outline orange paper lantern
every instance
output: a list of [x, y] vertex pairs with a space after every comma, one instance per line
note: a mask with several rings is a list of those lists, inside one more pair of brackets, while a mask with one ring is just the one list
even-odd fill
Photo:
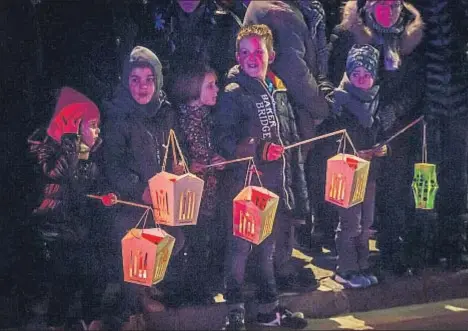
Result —
[[[146, 286], [151, 286], [161, 281], [164, 277], [169, 261], [175, 242], [175, 238], [165, 232], [165, 231], [158, 227], [157, 228], [145, 229], [133, 228], [125, 235], [121, 242], [122, 246], [123, 267], [124, 281], [138, 284]], [[145, 217], [148, 211], [142, 216]]]
[[196, 225], [198, 217], [202, 194], [204, 185], [204, 181], [193, 174], [189, 173], [179, 176], [164, 171], [152, 177], [149, 181], [150, 192], [154, 210], [154, 218], [157, 223], [171, 226]]
[[341, 207], [348, 208], [363, 202], [366, 189], [369, 170], [370, 166], [370, 162], [353, 155], [342, 153], [340, 153], [327, 160], [326, 182], [325, 195], [325, 200]]
[[[188, 171], [183, 155], [176, 138], [173, 130], [170, 130], [169, 138], [162, 168], [163, 171], [155, 175], [148, 181], [154, 210], [153, 214], [156, 223], [172, 226], [196, 225], [204, 186], [204, 181]], [[175, 149], [177, 148], [180, 157], [186, 174], [180, 175], [176, 175], [165, 171], [168, 151], [172, 144], [173, 151], [174, 164], [178, 164], [177, 162]]]
[[244, 239], [258, 245], [272, 233], [274, 222], [279, 201], [279, 196], [263, 187], [251, 186], [252, 173], [255, 172], [261, 185], [261, 181], [258, 172], [251, 158], [247, 170], [247, 174], [244, 186], [245, 186], [233, 200], [233, 235]]

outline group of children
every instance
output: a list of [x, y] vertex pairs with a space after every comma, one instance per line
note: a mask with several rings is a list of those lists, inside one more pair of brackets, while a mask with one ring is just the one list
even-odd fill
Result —
[[[237, 65], [230, 70], [218, 102], [217, 74], [206, 64], [184, 68], [172, 81], [173, 108], [163, 90], [163, 77], [159, 58], [149, 49], [137, 45], [130, 54], [113, 99], [105, 105], [102, 153], [95, 163], [90, 156], [100, 143], [100, 114], [94, 103], [71, 88], [63, 88], [46, 135], [30, 139], [32, 151], [37, 157], [39, 167], [45, 179], [44, 200], [34, 213], [43, 217], [39, 224], [53, 224], [53, 228], [41, 232], [53, 251], [49, 262], [56, 267], [51, 269], [50, 280], [60, 292], [52, 291], [48, 325], [59, 329], [65, 322], [72, 292], [81, 289], [92, 302], [83, 301], [84, 310], [97, 307], [102, 295], [89, 294], [98, 284], [87, 275], [90, 260], [106, 268], [107, 282], [121, 284], [123, 295], [121, 317], [141, 312], [140, 299], [152, 294], [132, 284], [123, 284], [121, 267], [120, 240], [138, 219], [140, 211], [128, 206], [117, 206], [107, 210], [110, 231], [97, 236], [93, 226], [100, 222], [94, 215], [99, 207], [85, 198], [85, 193], [95, 193], [100, 189], [92, 186], [97, 177], [96, 163], [100, 166], [107, 181], [106, 188], [124, 199], [151, 204], [147, 181], [161, 170], [169, 130], [174, 129], [184, 148], [191, 172], [204, 179], [205, 185], [198, 223], [195, 227], [165, 227], [176, 239], [173, 257], [184, 251], [184, 247], [193, 246], [194, 261], [193, 284], [208, 284], [207, 275], [225, 272], [225, 298], [229, 308], [223, 328], [229, 330], [242, 330], [245, 325], [245, 310], [242, 290], [249, 253], [254, 250], [258, 261], [254, 270], [258, 286], [256, 298], [259, 304], [256, 320], [260, 325], [302, 328], [308, 325], [303, 314], [279, 305], [277, 283], [292, 254], [294, 220], [304, 218], [309, 212], [307, 191], [300, 148], [284, 150], [285, 146], [299, 141], [295, 111], [288, 100], [287, 86], [269, 68], [275, 57], [272, 32], [266, 25], [249, 25], [242, 28], [237, 37], [236, 46]], [[380, 53], [370, 45], [357, 45], [350, 51], [342, 82], [335, 92], [332, 121], [339, 127], [348, 129], [361, 157], [369, 159], [386, 155], [386, 147], [372, 151], [380, 125], [375, 112], [378, 102], [377, 69]], [[362, 287], [377, 283], [377, 278], [369, 271], [369, 227], [373, 224], [375, 177], [371, 174], [364, 203], [348, 209], [340, 208], [340, 219], [336, 239], [338, 258], [336, 280], [348, 287]], [[246, 156], [253, 156], [263, 186], [279, 195], [280, 200], [272, 234], [258, 246], [232, 235], [232, 200], [242, 188], [247, 169], [244, 163], [209, 168], [204, 166]], [[99, 315], [88, 313], [82, 315], [82, 326], [90, 330], [103, 328]], [[222, 246], [226, 247], [221, 268], [208, 270], [207, 263]], [[177, 279], [170, 263], [163, 288], [177, 289]], [[111, 253], [99, 255], [97, 251], [104, 236], [109, 237]], [[171, 172], [180, 173], [180, 164], [172, 164]], [[205, 292], [205, 288], [193, 287], [193, 291]]]

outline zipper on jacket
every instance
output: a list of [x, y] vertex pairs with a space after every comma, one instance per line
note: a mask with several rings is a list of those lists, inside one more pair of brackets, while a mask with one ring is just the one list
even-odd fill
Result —
[[[284, 148], [284, 144], [281, 137], [280, 130], [280, 124], [279, 119], [277, 115], [276, 108], [276, 102], [274, 98], [274, 95], [278, 92], [286, 92], [286, 89], [274, 89], [272, 94], [269, 92], [267, 87], [266, 87], [264, 82], [261, 82], [261, 84], [264, 89], [267, 93], [271, 100], [274, 115], [277, 122], [277, 133], [280, 143]], [[285, 172], [286, 164], [286, 159], [283, 153], [282, 158], [282, 181], [283, 191], [285, 195], [286, 203], [289, 209], [292, 209], [289, 200], [289, 195], [286, 188], [286, 176]]]

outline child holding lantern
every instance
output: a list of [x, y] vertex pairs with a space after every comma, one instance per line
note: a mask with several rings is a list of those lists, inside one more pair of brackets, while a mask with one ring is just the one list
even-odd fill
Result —
[[220, 215], [218, 194], [220, 183], [220, 170], [225, 169], [223, 164], [207, 168], [206, 165], [221, 163], [226, 160], [215, 152], [214, 144], [212, 107], [216, 104], [219, 89], [217, 85], [218, 78], [216, 72], [210, 66], [196, 59], [177, 69], [174, 75], [172, 87], [172, 94], [178, 113], [178, 118], [184, 143], [187, 151], [186, 157], [190, 162], [190, 171], [204, 180], [204, 187], [198, 219], [196, 226], [183, 228], [186, 240], [183, 257], [186, 262], [180, 271], [183, 275], [184, 281], [179, 288], [180, 294], [180, 301], [187, 303], [199, 303], [210, 302], [214, 299], [211, 291], [220, 290], [223, 270], [225, 239], [225, 232], [224, 221]]
[[[100, 320], [100, 306], [105, 283], [101, 279], [100, 241], [102, 233], [102, 222], [97, 213], [98, 204], [86, 198], [86, 194], [95, 192], [97, 188], [98, 171], [95, 163], [89, 157], [101, 143], [99, 136], [100, 112], [96, 105], [84, 95], [69, 87], [63, 87], [60, 92], [53, 116], [47, 130], [36, 130], [28, 140], [30, 151], [37, 159], [38, 168], [44, 185], [41, 204], [33, 211], [41, 238], [46, 248], [46, 271], [51, 287], [47, 323], [50, 328], [70, 328], [78, 322], [83, 329], [99, 329], [103, 326]], [[82, 315], [80, 321], [76, 321], [67, 315], [75, 293], [82, 289]]]
[[[239, 64], [231, 69], [228, 76], [228, 84], [221, 95], [215, 118], [215, 133], [221, 155], [229, 160], [253, 155], [264, 187], [281, 196], [273, 229], [273, 233], [257, 246], [241, 238], [232, 236], [232, 219], [228, 225], [229, 229], [225, 269], [226, 275], [226, 292], [225, 297], [229, 308], [225, 329], [236, 330], [244, 329], [244, 321], [245, 311], [242, 293], [247, 259], [252, 248], [257, 250], [258, 264], [258, 287], [257, 292], [258, 308], [257, 323], [264, 325], [303, 328], [307, 323], [302, 313], [294, 313], [279, 305], [275, 273], [275, 268], [280, 269], [291, 258], [292, 248], [292, 218], [297, 217], [304, 217], [308, 211], [307, 191], [298, 148], [285, 151], [283, 146], [299, 141], [294, 113], [288, 101], [285, 87], [281, 80], [269, 69], [269, 65], [274, 61], [273, 38], [271, 31], [266, 25], [253, 25], [243, 27], [238, 34], [236, 44], [236, 58]], [[229, 174], [226, 178], [234, 181], [224, 183], [229, 195], [229, 201], [232, 209], [232, 200], [242, 188], [247, 168], [245, 164], [239, 164], [226, 170]]]
[[[387, 145], [373, 149], [382, 129], [377, 111], [379, 100], [379, 85], [376, 84], [379, 59], [379, 51], [371, 45], [365, 44], [363, 45], [354, 45], [349, 52], [346, 63], [346, 71], [340, 84], [333, 94], [333, 111], [336, 116], [332, 124], [335, 128], [346, 129], [356, 147], [359, 151], [358, 156], [369, 161], [375, 157], [381, 157], [387, 154]], [[378, 279], [369, 271], [369, 243], [370, 231], [374, 218], [376, 179], [377, 165], [375, 161], [371, 163], [365, 195], [364, 202], [347, 209], [338, 207], [339, 223], [336, 229], [335, 241], [337, 253], [337, 271], [334, 279], [346, 287], [353, 288], [363, 288], [378, 283]]]

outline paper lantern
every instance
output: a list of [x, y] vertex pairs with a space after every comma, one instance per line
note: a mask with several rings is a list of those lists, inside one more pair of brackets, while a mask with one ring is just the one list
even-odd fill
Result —
[[175, 239], [160, 228], [144, 229], [133, 228], [126, 234], [122, 240], [123, 269], [124, 275], [124, 281], [138, 284], [146, 286], [151, 286], [161, 281], [164, 277], [174, 245]]
[[363, 202], [366, 189], [369, 170], [370, 166], [370, 162], [353, 155], [340, 153], [327, 160], [325, 200], [341, 207], [348, 208]]
[[414, 175], [412, 184], [412, 188], [415, 201], [416, 208], [429, 210], [434, 209], [435, 198], [439, 186], [438, 185], [436, 171], [436, 165], [427, 163], [416, 163], [414, 167]]
[[189, 173], [179, 176], [164, 171], [157, 174], [149, 180], [149, 185], [151, 197], [153, 205], [153, 213], [156, 223], [171, 226], [196, 225], [199, 211], [204, 184], [204, 181], [193, 174]]
[[272, 231], [278, 205], [279, 199], [278, 195], [262, 187], [254, 186], [247, 186], [233, 199], [233, 235], [244, 239], [258, 245], [273, 232]]

